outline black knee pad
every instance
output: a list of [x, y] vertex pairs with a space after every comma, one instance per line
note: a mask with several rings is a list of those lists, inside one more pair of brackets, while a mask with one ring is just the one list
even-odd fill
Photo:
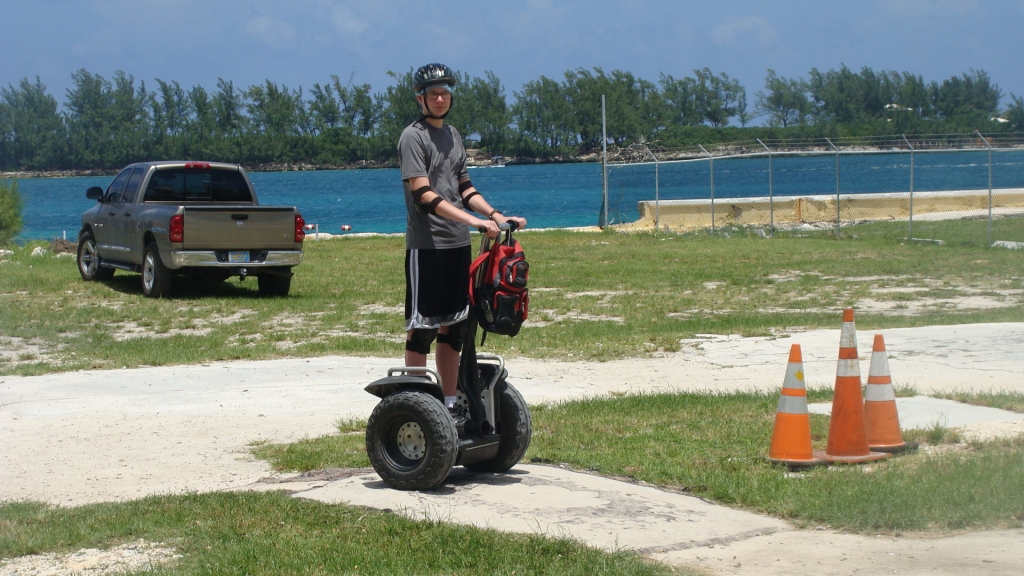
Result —
[[437, 342], [440, 344], [447, 344], [457, 352], [461, 352], [465, 340], [467, 321], [465, 320], [450, 326], [447, 334], [439, 333], [437, 336]]
[[429, 354], [431, 344], [438, 335], [438, 329], [413, 329], [411, 337], [406, 340], [405, 349], [412, 352], [422, 354]]

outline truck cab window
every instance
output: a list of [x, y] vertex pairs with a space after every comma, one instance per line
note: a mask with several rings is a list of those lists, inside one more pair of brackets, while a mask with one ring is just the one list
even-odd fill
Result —
[[244, 176], [239, 171], [214, 169], [206, 171], [200, 171], [193, 169], [171, 169], [159, 170], [153, 174], [146, 189], [144, 200], [148, 202], [170, 201], [207, 202], [213, 203], [236, 202], [252, 203], [253, 199]]
[[141, 180], [144, 174], [144, 170], [141, 168], [136, 168], [132, 173], [122, 193], [122, 201], [129, 204], [134, 202], [139, 186]]
[[132, 172], [132, 169], [125, 169], [115, 178], [108, 188], [104, 196], [103, 203], [115, 203], [121, 201], [122, 191]]

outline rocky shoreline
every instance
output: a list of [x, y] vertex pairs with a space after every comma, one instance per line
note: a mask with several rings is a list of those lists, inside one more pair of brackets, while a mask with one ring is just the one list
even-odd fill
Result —
[[[398, 167], [397, 160], [378, 161], [374, 160], [363, 160], [345, 164], [317, 164], [301, 162], [291, 163], [241, 164], [247, 172], [280, 172], [375, 169]], [[0, 172], [0, 177], [8, 179], [87, 177], [115, 176], [121, 168], [115, 169], [39, 170], [9, 171]], [[556, 156], [548, 158], [530, 157], [504, 157], [504, 165], [554, 164], [600, 162], [600, 154], [592, 153], [572, 156]], [[490, 157], [477, 158], [475, 154], [471, 154], [467, 163], [468, 167], [477, 167], [492, 166], [492, 161]]]

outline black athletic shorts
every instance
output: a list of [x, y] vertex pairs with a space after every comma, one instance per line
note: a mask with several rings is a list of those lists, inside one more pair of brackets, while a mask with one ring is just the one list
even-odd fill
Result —
[[457, 323], [468, 317], [469, 309], [469, 268], [471, 264], [471, 247], [467, 245], [462, 247], [446, 249], [407, 249], [405, 265], [406, 277], [406, 293], [405, 308], [406, 330], [421, 328], [433, 329]]

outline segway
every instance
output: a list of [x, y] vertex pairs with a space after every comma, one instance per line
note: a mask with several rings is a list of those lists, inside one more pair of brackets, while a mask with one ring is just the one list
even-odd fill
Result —
[[[480, 321], [472, 306], [458, 372], [458, 402], [468, 410], [469, 418], [458, 426], [445, 405], [440, 375], [431, 368], [403, 366], [389, 369], [386, 377], [369, 384], [364, 390], [382, 399], [374, 409], [367, 423], [365, 440], [367, 454], [375, 471], [388, 485], [401, 490], [427, 490], [442, 484], [454, 466], [460, 465], [472, 471], [498, 473], [507, 471], [519, 462], [529, 445], [532, 433], [532, 424], [527, 405], [518, 391], [508, 382], [504, 359], [497, 354], [476, 353], [476, 336]], [[482, 233], [480, 254], [490, 249], [490, 239]], [[514, 223], [499, 226], [509, 234], [516, 229]], [[478, 287], [481, 280], [478, 274], [472, 281]]]

